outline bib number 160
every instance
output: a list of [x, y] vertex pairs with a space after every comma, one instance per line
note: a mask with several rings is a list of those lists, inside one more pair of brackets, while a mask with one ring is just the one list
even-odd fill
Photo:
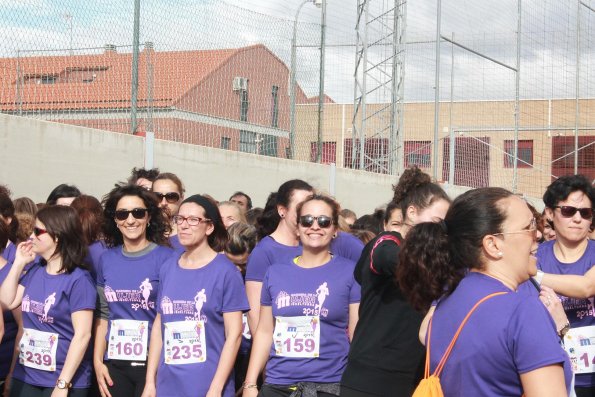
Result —
[[123, 354], [128, 356], [133, 354], [137, 356], [141, 355], [143, 351], [143, 343], [119, 342], [118, 343], [114, 345], [118, 355], [122, 355]]

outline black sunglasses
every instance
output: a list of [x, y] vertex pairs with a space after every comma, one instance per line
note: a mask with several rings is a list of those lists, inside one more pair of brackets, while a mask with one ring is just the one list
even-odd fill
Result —
[[41, 236], [40, 235], [48, 233], [48, 231], [44, 229], [42, 229], [38, 227], [34, 227], [33, 230], [33, 234], [37, 237]]
[[178, 202], [180, 198], [180, 194], [176, 192], [161, 193], [157, 192], [153, 192], [157, 198], [160, 203], [164, 198], [165, 198], [167, 202], [172, 204]]
[[135, 219], [143, 219], [146, 215], [148, 211], [148, 209], [144, 208], [135, 208], [131, 210], [116, 210], [114, 214], [115, 218], [118, 220], [123, 221], [127, 219], [131, 213], [132, 215]]
[[593, 217], [593, 213], [592, 208], [584, 207], [586, 208], [579, 208], [572, 206], [557, 206], [553, 208], [559, 208], [562, 216], [568, 218], [573, 217], [578, 211], [582, 218], [586, 220], [591, 220]]
[[299, 224], [303, 227], [311, 227], [314, 223], [315, 220], [320, 228], [326, 228], [330, 227], [333, 223], [332, 218], [323, 215], [316, 217], [309, 215], [304, 215], [299, 218]]

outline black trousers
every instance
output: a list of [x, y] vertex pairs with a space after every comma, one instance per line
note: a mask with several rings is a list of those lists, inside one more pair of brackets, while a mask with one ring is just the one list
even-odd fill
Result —
[[108, 386], [110, 394], [114, 397], [140, 397], [144, 388], [146, 379], [146, 365], [132, 365], [132, 362], [123, 360], [110, 360], [105, 362], [111, 378], [113, 382], [113, 386]]
[[341, 397], [381, 397], [381, 396], [357, 390], [341, 385]]
[[[10, 393], [10, 397], [50, 397], [55, 388], [56, 387], [41, 387], [28, 384], [16, 379], [12, 378], [11, 383]], [[88, 388], [74, 388], [69, 390], [68, 397], [87, 397], [88, 392]]]
[[[258, 397], [289, 397], [294, 390], [291, 386], [282, 386], [278, 385], [264, 384], [260, 390]], [[337, 397], [332, 394], [321, 392], [317, 392], [318, 397]]]

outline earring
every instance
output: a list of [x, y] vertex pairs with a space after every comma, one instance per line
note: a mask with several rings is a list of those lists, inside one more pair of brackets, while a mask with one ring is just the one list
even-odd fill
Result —
[[281, 218], [284, 218], [284, 214], [279, 214]]
[[497, 255], [499, 257], [503, 257], [503, 253], [502, 252], [498, 252]]

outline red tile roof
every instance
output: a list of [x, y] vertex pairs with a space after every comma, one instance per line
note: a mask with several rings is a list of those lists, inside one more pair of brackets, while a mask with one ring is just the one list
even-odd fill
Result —
[[[132, 54], [107, 51], [100, 54], [26, 57], [14, 58], [0, 58], [0, 111], [17, 111], [22, 100], [22, 111], [41, 110], [121, 109], [130, 107]], [[152, 97], [154, 107], [163, 107], [170, 106], [192, 88], [231, 59], [234, 55], [263, 45], [230, 49], [159, 52], [148, 50], [141, 51], [139, 58], [139, 80], [138, 103], [139, 107], [147, 106], [147, 96], [149, 61], [153, 66], [152, 80], [153, 84]], [[17, 85], [19, 73], [24, 83]], [[44, 84], [44, 80], [54, 80], [53, 84]]]

